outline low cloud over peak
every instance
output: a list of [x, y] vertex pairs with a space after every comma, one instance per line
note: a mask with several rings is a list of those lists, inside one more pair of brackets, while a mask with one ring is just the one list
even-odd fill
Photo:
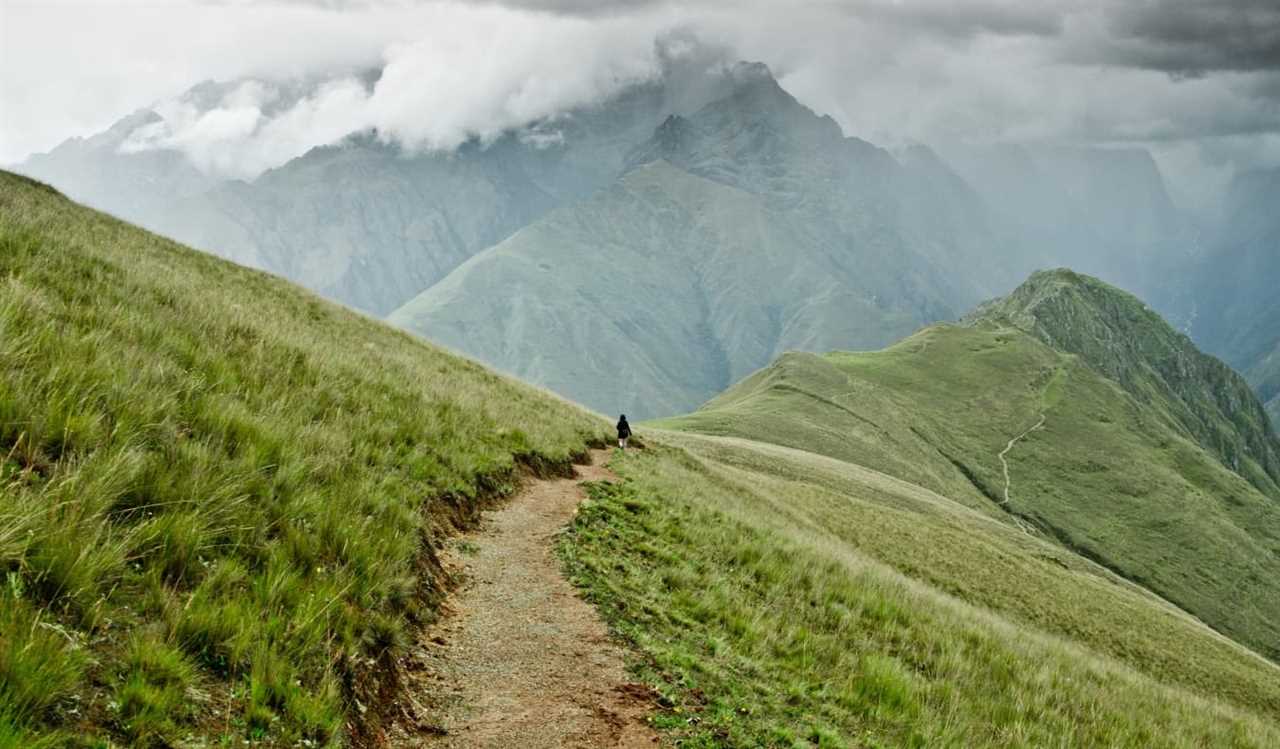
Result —
[[[61, 0], [38, 3], [7, 0], [0, 29], [0, 161], [13, 162], [71, 136], [99, 132], [130, 111], [153, 106], [165, 119], [131, 139], [129, 148], [178, 148], [204, 169], [246, 177], [350, 131], [369, 128], [413, 148], [448, 148], [605, 98], [631, 82], [655, 76], [664, 64], [654, 42], [660, 37], [681, 54], [764, 61], [798, 100], [839, 122], [845, 132], [891, 146], [909, 142], [1034, 142], [1150, 145], [1164, 166], [1192, 182], [1212, 170], [1274, 160], [1280, 132], [1280, 7], [1272, 0], [1148, 0], [975, 0], [849, 0], [845, 2], [576, 2], [565, 0], [445, 3], [408, 0], [179, 0], [164, 6], [98, 0], [69, 13]], [[183, 92], [200, 79], [259, 83], [213, 108], [184, 101]], [[382, 71], [376, 83], [361, 76], [370, 68]]]

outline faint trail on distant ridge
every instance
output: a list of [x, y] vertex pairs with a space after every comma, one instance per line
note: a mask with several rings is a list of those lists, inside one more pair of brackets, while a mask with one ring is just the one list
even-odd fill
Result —
[[1003, 500], [997, 503], [1002, 506], [1008, 505], [1010, 497], [1011, 480], [1009, 466], [1005, 456], [1012, 450], [1016, 443], [1032, 432], [1042, 428], [1047, 418], [1045, 414], [1041, 414], [1038, 422], [1033, 426], [1009, 441], [1005, 449], [999, 453], [998, 457], [1002, 465], [1004, 478]]

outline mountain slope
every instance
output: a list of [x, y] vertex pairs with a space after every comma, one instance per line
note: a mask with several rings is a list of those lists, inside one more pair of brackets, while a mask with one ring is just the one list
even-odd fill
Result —
[[976, 323], [991, 321], [1020, 328], [1057, 350], [1080, 355], [1091, 367], [1118, 383], [1144, 405], [1167, 418], [1233, 470], [1250, 479], [1260, 490], [1280, 498], [1280, 440], [1246, 381], [1219, 360], [1201, 353], [1187, 337], [1174, 330], [1137, 298], [1091, 278], [1064, 270], [1037, 273], [1007, 297], [981, 309], [969, 318]]
[[1082, 746], [1143, 747], [1266, 746], [1280, 740], [1280, 669], [1145, 591], [1068, 552], [908, 483], [842, 462], [755, 442], [648, 432], [647, 437], [681, 447], [629, 451], [609, 464], [625, 481], [593, 486], [593, 497], [560, 543], [566, 566], [617, 631], [642, 651], [639, 676], [675, 705], [675, 713], [654, 718], [672, 742], [690, 746]]
[[0, 746], [162, 746], [195, 740], [334, 746], [377, 732], [382, 704], [395, 685], [395, 663], [413, 624], [434, 617], [445, 579], [434, 549], [457, 525], [474, 521], [482, 504], [512, 490], [518, 465], [561, 474], [589, 442], [600, 443], [606, 424], [549, 395], [524, 387], [267, 275], [198, 253], [73, 203], [41, 184], [0, 172], [0, 572]]
[[[808, 450], [879, 470], [932, 490], [975, 509], [1041, 533], [1147, 587], [1274, 660], [1280, 653], [1280, 506], [1197, 444], [1169, 415], [1186, 406], [1153, 388], [1142, 401], [1092, 367], [1085, 357], [1058, 351], [996, 317], [973, 327], [934, 326], [878, 353], [788, 354], [688, 416], [660, 422], [666, 426], [709, 434], [737, 436]], [[1159, 370], [1158, 361], [1137, 363]]]
[[742, 376], [786, 347], [829, 347], [837, 344], [874, 345], [886, 334], [903, 334], [918, 324], [920, 312], [875, 299], [875, 280], [854, 276], [839, 256], [806, 236], [806, 230], [753, 194], [686, 173], [660, 160], [635, 170], [614, 185], [579, 204], [558, 211], [477, 257], [390, 317], [390, 321], [604, 411], [619, 410], [639, 416], [674, 412], [711, 395], [721, 384]]
[[[620, 173], [627, 153], [670, 113], [692, 111], [732, 87], [733, 72], [670, 61], [660, 79], [630, 86], [611, 99], [536, 122], [485, 143], [474, 138], [451, 152], [406, 150], [371, 132], [354, 133], [340, 142], [312, 150], [249, 181], [204, 176], [177, 150], [124, 148], [134, 134], [166, 125], [154, 111], [143, 110], [87, 142], [71, 141], [21, 164], [17, 170], [69, 191], [73, 197], [220, 256], [280, 274], [330, 298], [381, 316], [391, 311], [475, 253], [503, 239], [556, 205], [572, 201], [613, 180]], [[203, 112], [236, 95], [241, 82], [200, 84], [182, 98]], [[287, 91], [275, 105], [286, 107], [306, 90]], [[366, 75], [368, 86], [376, 85], [377, 72]]]
[[977, 201], [938, 161], [919, 157], [903, 165], [875, 146], [843, 136], [832, 120], [815, 115], [782, 90], [763, 66], [739, 66], [733, 93], [687, 117], [671, 116], [628, 158], [632, 169], [613, 184], [572, 205], [561, 207], [464, 265], [388, 317], [393, 322], [604, 411], [624, 411], [640, 417], [682, 412], [786, 350], [878, 347], [930, 321], [955, 317], [959, 311], [1013, 285], [1011, 263], [981, 221], [962, 210], [949, 213], [941, 206]]
[[1265, 401], [1267, 412], [1271, 419], [1275, 429], [1280, 432], [1280, 344], [1246, 372], [1246, 376], [1253, 385], [1261, 398]]

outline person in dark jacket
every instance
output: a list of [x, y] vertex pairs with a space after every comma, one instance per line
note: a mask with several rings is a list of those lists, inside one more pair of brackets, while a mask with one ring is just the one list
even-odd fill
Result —
[[631, 429], [624, 414], [620, 416], [619, 420], [616, 426], [618, 436], [619, 448], [626, 450], [628, 439], [631, 435]]

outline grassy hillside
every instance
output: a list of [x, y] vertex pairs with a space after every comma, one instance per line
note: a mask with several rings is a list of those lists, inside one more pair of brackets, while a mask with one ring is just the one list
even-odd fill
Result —
[[269, 745], [331, 746], [377, 731], [379, 695], [394, 687], [394, 660], [414, 623], [432, 617], [443, 580], [432, 548], [450, 528], [473, 517], [480, 504], [512, 489], [517, 464], [558, 472], [608, 425], [570, 406], [265, 275], [206, 256], [71, 203], [46, 186], [0, 172], [0, 645], [0, 747], [199, 744], [251, 739]]
[[662, 422], [669, 427], [708, 434], [736, 436], [803, 449], [882, 471], [1058, 542], [1155, 591], [1212, 625], [1274, 659], [1280, 656], [1280, 506], [1127, 393], [1073, 355], [1060, 353], [1014, 327], [933, 326], [881, 352], [785, 356], [691, 415]]
[[1177, 332], [1138, 298], [1095, 279], [1065, 270], [1038, 272], [1007, 297], [985, 306], [971, 317], [973, 323], [990, 322], [1018, 327], [1057, 350], [1078, 355], [1093, 368], [1119, 384], [1141, 404], [1219, 458], [1223, 464], [1250, 480], [1262, 491], [1280, 499], [1280, 443], [1268, 417], [1246, 380], [1219, 360], [1200, 352], [1186, 336]]
[[1098, 746], [1119, 747], [1269, 746], [1280, 740], [1280, 669], [1145, 591], [1060, 547], [906, 482], [840, 461], [779, 447], [726, 438], [648, 434], [679, 447], [626, 453], [611, 462], [624, 483], [598, 486], [560, 547], [566, 566], [618, 632], [642, 651], [634, 667], [675, 706], [658, 721], [684, 747]]

